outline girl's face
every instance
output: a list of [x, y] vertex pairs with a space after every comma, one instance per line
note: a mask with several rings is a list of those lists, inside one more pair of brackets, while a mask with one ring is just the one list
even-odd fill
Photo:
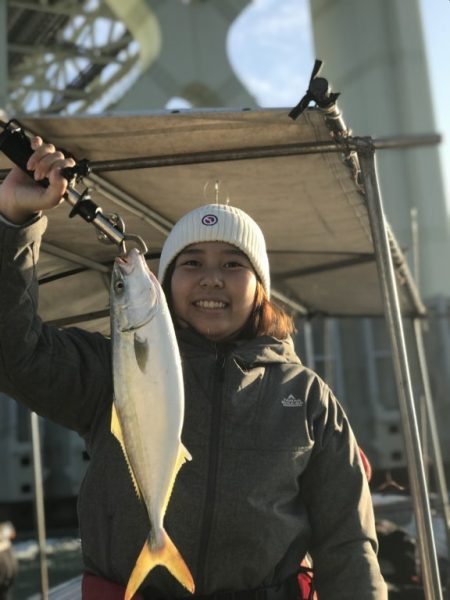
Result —
[[179, 254], [176, 260], [171, 282], [171, 290], [173, 309], [180, 325], [185, 327], [190, 326], [209, 339], [215, 341], [224, 341], [232, 337], [243, 328], [252, 312], [257, 284], [257, 277], [249, 260], [244, 253], [231, 244], [220, 242], [204, 242], [190, 245]]

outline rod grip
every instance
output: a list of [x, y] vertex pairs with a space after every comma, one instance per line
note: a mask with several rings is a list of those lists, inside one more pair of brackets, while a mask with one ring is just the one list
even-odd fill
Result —
[[[4, 153], [10, 160], [32, 178], [34, 178], [34, 173], [26, 168], [28, 160], [33, 153], [30, 140], [18, 123], [11, 121], [4, 125], [4, 130], [0, 134], [0, 151]], [[46, 178], [36, 182], [43, 187], [48, 187], [50, 181]]]

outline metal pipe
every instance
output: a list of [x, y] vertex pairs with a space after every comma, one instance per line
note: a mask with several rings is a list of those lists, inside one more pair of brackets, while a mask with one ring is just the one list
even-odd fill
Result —
[[[91, 221], [94, 226], [110, 240], [114, 243], [120, 246], [124, 241], [125, 237], [124, 234], [114, 227], [112, 223], [102, 215], [101, 210], [94, 215]], [[64, 197], [67, 203], [75, 209], [83, 202], [82, 195], [72, 188], [69, 187]]]
[[419, 291], [411, 273], [403, 253], [396, 240], [388, 223], [386, 222], [385, 226], [390, 247], [390, 252], [393, 263], [395, 267], [395, 271], [402, 284], [408, 292], [411, 303], [415, 307], [416, 315], [426, 317], [427, 313], [427, 309], [422, 300]]
[[[418, 211], [417, 207], [412, 207], [410, 211], [411, 237], [411, 263], [412, 273], [417, 289], [420, 289], [420, 270], [419, 251], [420, 247], [419, 240], [419, 234]], [[425, 475], [428, 486], [429, 484], [429, 465], [430, 461], [429, 452], [428, 425], [426, 401], [423, 395], [425, 390], [419, 399], [418, 417], [422, 447], [422, 451], [424, 462]], [[413, 319], [413, 326], [415, 329], [415, 322]], [[424, 390], [424, 384], [421, 388]], [[416, 346], [417, 348], [417, 339]]]
[[[355, 151], [364, 146], [367, 138], [349, 137], [345, 142], [329, 141], [321, 141], [252, 148], [216, 150], [157, 156], [99, 161], [90, 161], [90, 166], [93, 173], [187, 165], [194, 164], [202, 164], [240, 160], [245, 160], [324, 153], [340, 152], [347, 153]], [[434, 145], [440, 143], [442, 138], [439, 134], [410, 135], [384, 138], [371, 141], [376, 149], [414, 147], [422, 145]]]
[[46, 533], [42, 468], [39, 426], [39, 419], [37, 413], [31, 412], [30, 416], [32, 440], [35, 501], [36, 516], [38, 535], [38, 542], [40, 562], [40, 571], [42, 600], [48, 600], [49, 587], [48, 576], [48, 570], [46, 556]]
[[137, 216], [165, 235], [168, 235], [173, 226], [173, 223], [154, 210], [126, 192], [125, 192], [110, 182], [107, 181], [100, 176], [93, 173], [83, 179], [86, 184], [92, 184], [93, 189], [107, 199], [124, 208], [129, 212]]
[[315, 370], [315, 360], [314, 345], [313, 330], [312, 325], [310, 320], [305, 320], [304, 325], [305, 347], [305, 352], [306, 364], [310, 369]]
[[384, 211], [376, 174], [374, 147], [368, 139], [358, 152], [365, 192], [385, 311], [388, 324], [393, 356], [394, 368], [399, 399], [399, 403], [411, 490], [417, 528], [417, 540], [420, 553], [421, 565], [425, 593], [427, 600], [442, 600], [442, 596], [430, 509], [421, 450], [404, 334], [393, 264], [386, 226]]
[[273, 277], [275, 281], [280, 280], [285, 281], [289, 279], [303, 277], [310, 275], [342, 269], [353, 266], [374, 262], [375, 258], [374, 254], [369, 254], [365, 253], [338, 261], [297, 269], [280, 273]]
[[420, 290], [420, 272], [419, 249], [420, 249], [419, 238], [418, 210], [416, 207], [412, 207], [410, 212], [411, 224], [411, 234], [412, 256], [412, 272], [416, 285]]
[[427, 421], [428, 421], [432, 455], [438, 493], [441, 502], [442, 510], [445, 526], [448, 555], [450, 557], [450, 508], [448, 496], [448, 490], [439, 441], [439, 437], [436, 420], [428, 371], [423, 338], [423, 322], [419, 319], [414, 319], [414, 331], [421, 379], [423, 388]]
[[289, 297], [284, 294], [276, 289], [272, 289], [271, 294], [274, 298], [280, 301], [285, 304], [291, 308], [297, 313], [304, 316], [308, 314], [308, 309], [295, 299]]
[[8, 98], [9, 71], [8, 64], [8, 21], [7, 17], [8, 13], [7, 10], [8, 0], [0, 0], [0, 112], [6, 109]]
[[73, 252], [64, 249], [47, 242], [41, 242], [41, 249], [46, 253], [68, 261], [78, 265], [81, 265], [89, 269], [108, 274], [111, 272], [111, 268], [108, 266]]
[[[95, 161], [90, 162], [91, 172], [90, 179], [94, 181], [94, 175], [98, 173], [129, 170], [168, 167], [175, 166], [246, 160], [314, 154], [339, 152], [348, 156], [365, 145], [367, 138], [349, 137], [344, 141], [323, 141], [281, 145], [256, 148], [232, 149], [189, 153], [174, 155]], [[443, 138], [438, 134], [425, 134], [421, 135], [412, 135], [383, 138], [372, 140], [373, 147], [378, 149], [417, 147], [423, 145], [434, 145], [440, 143]], [[98, 229], [106, 229], [105, 234], [116, 243], [120, 244], [122, 240], [115, 237], [117, 233], [112, 228], [110, 223], [100, 215], [94, 222]], [[71, 191], [72, 197], [65, 198], [73, 207], [79, 196], [76, 192]], [[8, 175], [10, 169], [0, 169], [0, 182]], [[104, 185], [99, 190], [107, 197], [108, 191]], [[163, 228], [166, 224], [160, 224]]]

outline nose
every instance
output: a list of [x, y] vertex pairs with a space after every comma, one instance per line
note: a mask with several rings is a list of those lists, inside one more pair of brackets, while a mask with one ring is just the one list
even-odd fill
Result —
[[200, 285], [203, 287], [215, 287], [222, 288], [224, 284], [223, 279], [221, 273], [219, 269], [212, 268], [205, 271], [200, 280]]

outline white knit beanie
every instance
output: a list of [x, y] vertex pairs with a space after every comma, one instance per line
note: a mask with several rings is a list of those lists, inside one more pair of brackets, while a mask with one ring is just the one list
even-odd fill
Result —
[[260, 279], [266, 293], [270, 298], [270, 275], [269, 264], [264, 236], [258, 224], [247, 214], [239, 208], [223, 204], [209, 204], [197, 208], [184, 215], [173, 227], [163, 246], [159, 266], [158, 279], [162, 284], [169, 265], [184, 248], [195, 243], [217, 241], [229, 243], [235, 246], [245, 253]]

